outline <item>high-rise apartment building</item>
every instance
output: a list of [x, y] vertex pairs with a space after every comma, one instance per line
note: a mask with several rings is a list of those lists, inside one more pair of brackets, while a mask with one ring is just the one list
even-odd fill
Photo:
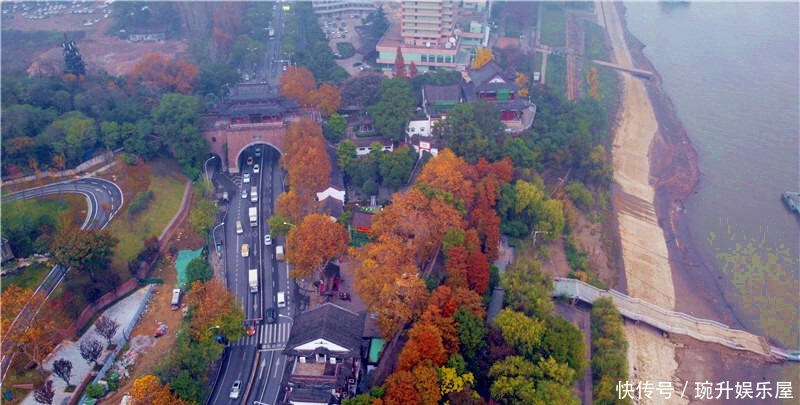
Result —
[[[425, 0], [421, 1], [405, 0], [401, 2], [400, 21], [393, 24], [376, 47], [379, 54], [377, 62], [383, 69], [393, 69], [398, 47], [400, 47], [405, 63], [409, 64], [413, 61], [420, 71], [442, 68], [454, 69], [465, 66], [474, 51], [474, 47], [483, 42], [486, 14], [483, 8], [462, 9], [460, 0]], [[470, 27], [477, 23], [480, 27], [477, 33]], [[486, 0], [472, 0], [470, 4], [479, 2]]]

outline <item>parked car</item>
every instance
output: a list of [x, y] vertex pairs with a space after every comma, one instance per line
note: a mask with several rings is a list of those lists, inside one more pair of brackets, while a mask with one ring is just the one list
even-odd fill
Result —
[[351, 65], [354, 67], [358, 67], [364, 64], [361, 62], [356, 62]]
[[265, 245], [270, 246], [272, 243], [271, 235], [270, 234], [266, 234], [264, 238], [264, 241]]
[[248, 172], [244, 172], [243, 177], [243, 183], [249, 183], [250, 181], [250, 174]]

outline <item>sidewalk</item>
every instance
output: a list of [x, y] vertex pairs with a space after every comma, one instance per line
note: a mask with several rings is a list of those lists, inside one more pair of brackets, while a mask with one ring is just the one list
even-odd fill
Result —
[[[45, 361], [44, 367], [48, 372], [52, 372], [52, 363], [63, 358], [72, 362], [72, 376], [70, 383], [77, 386], [83, 381], [93, 368], [94, 364], [90, 365], [80, 356], [80, 345], [83, 341], [94, 338], [100, 341], [105, 347], [108, 342], [98, 334], [93, 324], [87, 332], [83, 334], [77, 342], [67, 341], [62, 342]], [[147, 287], [139, 289], [103, 312], [106, 316], [120, 323], [120, 327], [112, 342], [121, 341], [123, 332], [131, 324], [136, 322], [135, 316], [146, 295]], [[64, 381], [55, 375], [51, 375], [55, 392], [53, 404], [59, 404], [66, 403], [75, 393], [68, 393], [64, 392], [66, 385]], [[31, 392], [21, 403], [25, 405], [37, 405]], [[105, 359], [111, 352], [105, 350], [98, 361]]]

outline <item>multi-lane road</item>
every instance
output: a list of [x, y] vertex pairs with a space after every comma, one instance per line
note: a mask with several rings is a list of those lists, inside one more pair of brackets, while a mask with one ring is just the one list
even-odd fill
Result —
[[[270, 245], [265, 244], [265, 235], [271, 234], [266, 220], [273, 214], [275, 201], [283, 190], [282, 174], [278, 164], [279, 153], [264, 143], [248, 147], [240, 157], [243, 170], [241, 174], [231, 177], [224, 174], [215, 174], [213, 181], [218, 191], [227, 192], [230, 200], [221, 204], [221, 219], [224, 224], [216, 228], [213, 240], [222, 244], [220, 259], [223, 274], [229, 290], [238, 300], [246, 316], [246, 326], [253, 334], [231, 343], [226, 350], [220, 372], [208, 403], [213, 404], [253, 403], [257, 401], [273, 405], [278, 394], [286, 360], [280, 353], [288, 339], [292, 320], [290, 291], [286, 263], [276, 259], [276, 247], [284, 245], [284, 238], [273, 237]], [[251, 269], [258, 270], [258, 292], [251, 293], [248, 274]], [[241, 381], [242, 389], [238, 399], [230, 399], [231, 388], [235, 381]], [[250, 224], [249, 211], [251, 207], [256, 207], [259, 217], [254, 227]], [[280, 308], [276, 298], [279, 292], [286, 296], [286, 305]], [[279, 315], [271, 323], [266, 311], [273, 308]], [[253, 186], [257, 192], [257, 203], [251, 200]], [[248, 255], [244, 257], [242, 251], [243, 244], [248, 244]], [[241, 226], [242, 233], [238, 232], [237, 220]], [[260, 168], [258, 173], [253, 172], [256, 165]], [[248, 183], [243, 179], [246, 173], [249, 177]], [[252, 165], [246, 162], [252, 158]]]
[[[285, 262], [277, 260], [275, 247], [284, 245], [284, 238], [273, 237], [271, 245], [266, 245], [265, 236], [271, 233], [267, 221], [274, 211], [275, 200], [284, 190], [282, 173], [278, 164], [279, 152], [264, 143], [249, 146], [240, 156], [239, 167], [244, 168], [240, 174], [231, 177], [215, 170], [213, 182], [218, 191], [228, 193], [228, 201], [222, 203], [218, 218], [221, 225], [214, 228], [213, 241], [222, 244], [219, 260], [223, 276], [231, 293], [236, 297], [245, 313], [247, 328], [252, 334], [230, 344], [225, 351], [207, 404], [275, 404], [281, 391], [280, 384], [286, 368], [286, 359], [281, 353], [289, 337], [293, 317], [287, 266]], [[275, 8], [270, 25], [275, 33], [269, 40], [261, 70], [256, 74], [256, 79], [277, 87], [284, 64], [280, 44], [283, 30], [284, 14], [280, 4]], [[249, 272], [252, 268], [258, 271], [258, 293], [250, 292]], [[258, 216], [255, 226], [250, 225], [249, 212], [250, 207], [256, 207]], [[237, 398], [231, 398], [231, 389], [236, 381], [240, 382], [241, 388]], [[286, 306], [278, 307], [277, 293], [285, 294]], [[257, 202], [251, 201], [251, 187], [257, 188]], [[243, 257], [242, 244], [249, 245], [248, 257]], [[273, 309], [279, 316], [270, 317], [267, 313]], [[237, 232], [237, 220], [241, 225], [241, 233]], [[215, 168], [219, 168], [219, 162], [215, 159]], [[254, 169], [257, 164], [260, 170], [257, 174]], [[250, 177], [245, 184], [245, 174]]]

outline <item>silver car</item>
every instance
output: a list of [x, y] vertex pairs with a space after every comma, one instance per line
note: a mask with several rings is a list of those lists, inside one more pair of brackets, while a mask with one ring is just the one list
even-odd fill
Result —
[[236, 399], [239, 397], [241, 388], [241, 382], [242, 381], [238, 380], [233, 383], [229, 397], [232, 399]]

